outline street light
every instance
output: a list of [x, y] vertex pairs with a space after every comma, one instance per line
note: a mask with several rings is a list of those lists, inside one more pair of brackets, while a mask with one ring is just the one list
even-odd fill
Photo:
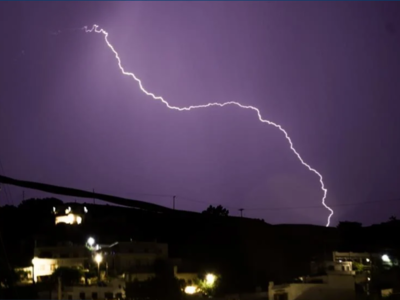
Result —
[[89, 237], [87, 241], [87, 244], [91, 247], [94, 245], [95, 241], [93, 237]]
[[383, 262], [389, 262], [387, 263], [391, 262], [391, 261], [388, 255], [386, 254], [384, 254], [384, 256], [383, 254], [381, 258]]
[[210, 273], [206, 275], [206, 281], [207, 285], [212, 286], [214, 285], [216, 278], [217, 277], [213, 274]]
[[98, 253], [97, 253], [94, 258], [94, 259], [96, 262], [98, 266], [98, 273], [100, 279], [100, 263], [102, 262], [103, 258], [102, 254]]
[[195, 286], [186, 286], [184, 292], [187, 294], [191, 295], [196, 293], [197, 291], [197, 287]]

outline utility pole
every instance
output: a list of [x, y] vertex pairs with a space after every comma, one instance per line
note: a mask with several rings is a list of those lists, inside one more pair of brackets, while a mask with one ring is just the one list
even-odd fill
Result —
[[22, 199], [24, 202], [25, 198], [25, 193], [23, 189], [22, 195]]
[[173, 196], [173, 210], [175, 210], [175, 202], [176, 196]]
[[95, 190], [93, 188], [93, 202], [95, 205], [95, 200], [94, 196]]
[[243, 213], [244, 209], [242, 207], [240, 210], [239, 208], [241, 219], [243, 217]]

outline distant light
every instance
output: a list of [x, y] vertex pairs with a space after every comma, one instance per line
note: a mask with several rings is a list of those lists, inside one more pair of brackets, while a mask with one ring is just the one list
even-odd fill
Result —
[[71, 207], [69, 207], [65, 210], [65, 214], [69, 214], [71, 211]]
[[93, 237], [89, 237], [87, 241], [87, 243], [89, 246], [93, 246], [95, 242], [95, 239]]
[[388, 255], [387, 254], [383, 254], [385, 255], [382, 255], [381, 259], [383, 260], [381, 261], [387, 262], [391, 262], [391, 261]]
[[213, 285], [215, 283], [215, 279], [216, 279], [215, 275], [211, 274], [207, 274], [206, 277], [206, 283], [209, 285]]
[[100, 248], [101, 247], [97, 244], [95, 248], [97, 249], [95, 250], [99, 250]]
[[84, 212], [87, 213], [88, 211], [88, 210], [85, 206], [84, 208]]
[[368, 277], [367, 280], [370, 281], [371, 279], [372, 278]]
[[56, 208], [54, 206], [53, 208], [53, 212], [56, 212]]
[[370, 259], [368, 258], [366, 258], [366, 262], [370, 262]]
[[186, 286], [184, 292], [187, 294], [195, 294], [197, 291], [197, 287], [195, 286]]
[[81, 224], [82, 220], [83, 219], [79, 216], [77, 216], [76, 220], [77, 224]]
[[69, 224], [73, 224], [75, 220], [75, 216], [73, 214], [69, 214], [68, 217], [68, 222]]
[[95, 260], [99, 265], [102, 261], [103, 259], [103, 257], [99, 252], [97, 255], [96, 253], [94, 260], [95, 258]]
[[342, 260], [339, 260], [339, 263], [342, 263]]

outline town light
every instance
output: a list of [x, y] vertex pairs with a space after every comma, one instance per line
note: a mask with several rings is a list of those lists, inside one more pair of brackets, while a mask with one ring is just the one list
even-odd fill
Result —
[[99, 264], [102, 262], [103, 258], [103, 256], [102, 255], [98, 253], [97, 255], [96, 253], [94, 260], [95, 258], [95, 261]]
[[370, 259], [368, 258], [366, 258], [366, 262], [370, 262]]
[[210, 286], [212, 286], [215, 282], [216, 276], [212, 274], [207, 274], [206, 277], [206, 284]]
[[95, 241], [93, 237], [89, 237], [87, 241], [87, 244], [91, 247], [94, 245]]
[[195, 286], [186, 286], [184, 290], [185, 293], [188, 294], [195, 294], [197, 291], [197, 287]]
[[384, 256], [383, 254], [381, 258], [383, 262], [391, 262], [391, 261], [388, 255], [386, 254], [384, 254]]
[[97, 253], [94, 258], [94, 259], [97, 263], [98, 269], [98, 277], [100, 281], [100, 263], [102, 262], [103, 258], [102, 254], [98, 253]]

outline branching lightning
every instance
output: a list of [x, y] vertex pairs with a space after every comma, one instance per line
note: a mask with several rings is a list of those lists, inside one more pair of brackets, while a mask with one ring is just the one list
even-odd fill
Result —
[[254, 111], [257, 115], [260, 122], [265, 123], [274, 127], [281, 131], [284, 135], [289, 144], [292, 151], [303, 165], [310, 171], [314, 173], [318, 176], [322, 192], [323, 190], [322, 204], [329, 212], [326, 227], [330, 226], [331, 217], [333, 216], [334, 212], [326, 203], [327, 191], [323, 180], [323, 176], [315, 169], [305, 162], [293, 145], [292, 141], [287, 132], [278, 124], [262, 118], [260, 110], [255, 107], [241, 104], [240, 102], [231, 101], [220, 103], [216, 102], [199, 105], [195, 105], [184, 107], [171, 106], [164, 98], [147, 91], [143, 86], [141, 80], [133, 73], [125, 71], [123, 67], [118, 53], [108, 39], [108, 32], [102, 29], [100, 29], [98, 25], [94, 25], [90, 30], [87, 26], [83, 27], [86, 33], [91, 33], [93, 32], [103, 34], [106, 44], [114, 54], [118, 64], [118, 66], [122, 73], [124, 75], [132, 77], [138, 84], [142, 92], [156, 100], [160, 101], [169, 109], [180, 111], [188, 111], [196, 109], [212, 107], [213, 106], [222, 107], [230, 105], [238, 106], [238, 107]]

